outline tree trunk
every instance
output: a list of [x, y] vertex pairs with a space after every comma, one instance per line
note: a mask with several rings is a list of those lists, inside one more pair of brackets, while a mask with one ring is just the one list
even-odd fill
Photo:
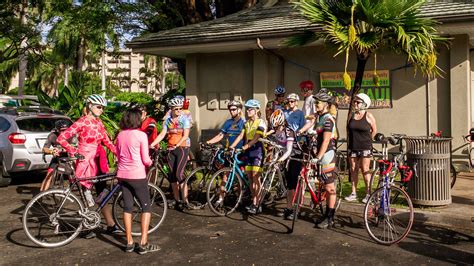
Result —
[[[19, 76], [18, 95], [21, 96], [23, 95], [24, 86], [26, 78], [27, 65], [28, 63], [26, 53], [27, 42], [27, 38], [25, 35], [20, 45], [19, 64]], [[23, 26], [26, 26], [27, 22], [28, 4], [28, 0], [22, 0], [21, 3], [20, 17], [20, 21]]]
[[82, 37], [80, 37], [79, 44], [76, 51], [77, 51], [76, 64], [76, 70], [80, 72], [83, 70], [84, 56], [84, 41]]

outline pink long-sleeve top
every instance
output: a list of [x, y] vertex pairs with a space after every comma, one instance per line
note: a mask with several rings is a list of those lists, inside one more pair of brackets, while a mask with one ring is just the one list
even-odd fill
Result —
[[64, 147], [69, 154], [73, 155], [77, 153], [77, 149], [67, 142], [67, 139], [71, 138], [73, 135], [78, 134], [79, 147], [83, 144], [94, 144], [96, 145], [103, 144], [111, 151], [116, 155], [116, 149], [114, 145], [109, 138], [107, 134], [104, 126], [100, 119], [96, 118], [92, 118], [88, 116], [84, 116], [79, 118], [76, 122], [58, 136], [57, 141], [60, 145]]
[[146, 134], [138, 129], [133, 129], [129, 130], [124, 130], [119, 133], [116, 140], [118, 163], [117, 177], [125, 179], [142, 179], [146, 178], [146, 172], [145, 167], [151, 165], [152, 161], [149, 156], [149, 152], [148, 139]]

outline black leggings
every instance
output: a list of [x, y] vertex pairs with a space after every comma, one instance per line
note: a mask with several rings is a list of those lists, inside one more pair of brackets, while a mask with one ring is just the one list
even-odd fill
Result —
[[[288, 168], [285, 174], [285, 176], [287, 184], [287, 188], [288, 190], [292, 190], [296, 189], [298, 181], [298, 178], [300, 174], [302, 167], [302, 162], [293, 160], [290, 160], [288, 164]], [[294, 157], [299, 159], [303, 158], [302, 154], [300, 155], [295, 155]]]
[[150, 196], [148, 188], [148, 183], [147, 179], [121, 179], [120, 182], [122, 186], [122, 192], [124, 203], [124, 213], [132, 213], [133, 209], [134, 201], [134, 197], [137, 198], [142, 208], [142, 212], [151, 212], [151, 206]]
[[184, 169], [188, 160], [188, 157], [190, 149], [189, 147], [176, 147], [175, 149], [168, 152], [168, 164], [170, 168], [169, 177], [169, 181], [172, 183], [178, 182], [181, 183], [184, 181]]

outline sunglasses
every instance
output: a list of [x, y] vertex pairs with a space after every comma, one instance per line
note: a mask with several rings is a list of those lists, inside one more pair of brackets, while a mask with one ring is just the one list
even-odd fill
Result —
[[354, 101], [355, 104], [362, 104], [364, 102], [362, 101]]
[[287, 102], [292, 103], [296, 102], [296, 100], [290, 100]]
[[255, 110], [255, 108], [247, 108], [246, 111], [251, 111]]
[[103, 106], [99, 105], [94, 105], [94, 107], [100, 110], [104, 109], [103, 108]]
[[228, 110], [232, 112], [233, 111], [237, 111], [239, 109], [237, 108], [231, 108]]
[[173, 111], [181, 111], [183, 109], [181, 108], [174, 108]]

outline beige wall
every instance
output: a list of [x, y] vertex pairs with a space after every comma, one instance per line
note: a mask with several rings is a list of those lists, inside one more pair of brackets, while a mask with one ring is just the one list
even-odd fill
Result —
[[[462, 143], [460, 136], [466, 133], [471, 125], [470, 113], [471, 85], [470, 71], [469, 44], [468, 39], [464, 36], [457, 36], [453, 43], [457, 49], [440, 48], [438, 65], [443, 72], [443, 77], [431, 79], [426, 88], [426, 78], [419, 72], [415, 75], [415, 70], [411, 67], [393, 70], [406, 65], [406, 58], [388, 51], [380, 52], [377, 56], [377, 69], [384, 70], [391, 70], [391, 81], [393, 105], [393, 109], [377, 109], [371, 110], [376, 117], [379, 131], [385, 134], [396, 133], [404, 133], [414, 136], [424, 136], [429, 133], [441, 130], [447, 135], [454, 135], [453, 148], [459, 147]], [[276, 57], [261, 50], [252, 51], [194, 55], [186, 59], [195, 58], [196, 62], [196, 70], [187, 69], [188, 75], [193, 76], [192, 71], [196, 71], [198, 81], [195, 83], [200, 93], [192, 92], [199, 96], [199, 129], [219, 128], [228, 115], [227, 110], [220, 110], [210, 111], [206, 109], [207, 92], [230, 91], [242, 92], [243, 101], [253, 97], [265, 102], [274, 98], [273, 90], [280, 82], [282, 64]], [[333, 58], [333, 52], [319, 46], [294, 49], [281, 49], [276, 51], [286, 59], [284, 67], [284, 85], [288, 93], [294, 92], [300, 93], [298, 85], [302, 80], [311, 79], [315, 84], [319, 90], [319, 73], [327, 71], [343, 71], [344, 63], [344, 56]], [[348, 112], [342, 109], [338, 121], [341, 137], [345, 138], [345, 120]], [[350, 59], [349, 71], [355, 71], [356, 61], [353, 54]], [[372, 70], [374, 66], [373, 58], [367, 63], [366, 70]], [[429, 92], [429, 125], [428, 129], [427, 88]], [[456, 86], [456, 90], [449, 90], [452, 86]], [[304, 68], [290, 62], [306, 66]], [[187, 80], [188, 88], [192, 84]], [[452, 113], [451, 108], [456, 111]]]

